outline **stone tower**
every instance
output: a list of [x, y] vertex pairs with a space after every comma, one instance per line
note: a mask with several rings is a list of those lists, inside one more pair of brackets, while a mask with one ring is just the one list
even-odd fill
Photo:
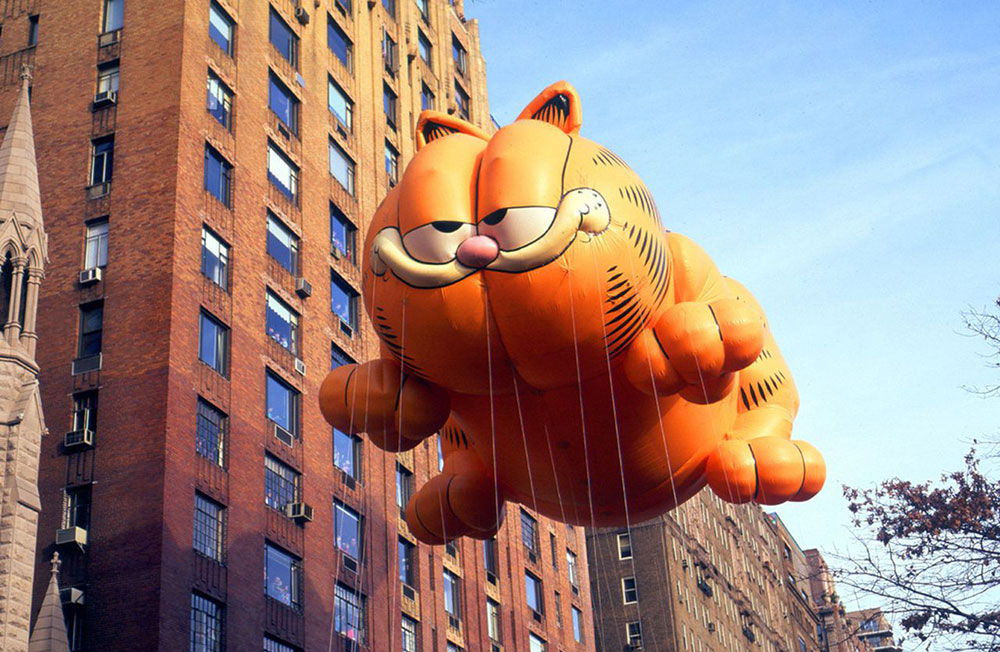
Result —
[[41, 436], [46, 432], [37, 380], [39, 369], [35, 361], [37, 305], [40, 285], [47, 256], [47, 242], [43, 224], [29, 103], [31, 75], [27, 68], [21, 73], [21, 86], [14, 110], [0, 146], [0, 329], [0, 481], [3, 485], [0, 500], [0, 652], [24, 652], [28, 651], [31, 596], [34, 568], [37, 524], [40, 506], [37, 484]]

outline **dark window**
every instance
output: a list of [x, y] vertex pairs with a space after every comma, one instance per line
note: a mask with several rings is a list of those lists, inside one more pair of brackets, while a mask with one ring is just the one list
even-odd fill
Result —
[[38, 40], [39, 20], [39, 15], [29, 16], [29, 26], [27, 47], [31, 47], [36, 45]]
[[263, 641], [263, 652], [298, 652], [298, 650], [277, 640], [265, 635]]
[[399, 154], [390, 143], [386, 140], [384, 153], [385, 157], [385, 167], [390, 188], [398, 183]]
[[557, 557], [557, 551], [556, 538], [555, 534], [550, 532], [550, 549], [552, 561], [553, 568], [558, 568]]
[[622, 579], [623, 602], [627, 604], [637, 603], [637, 587], [635, 577], [626, 577]]
[[228, 370], [229, 328], [202, 310], [200, 317], [199, 359], [223, 376], [227, 376]]
[[288, 129], [294, 134], [298, 134], [298, 110], [299, 102], [295, 95], [272, 73], [269, 76], [269, 108]]
[[422, 31], [418, 30], [418, 50], [421, 58], [428, 66], [432, 66], [432, 44]]
[[355, 163], [333, 140], [329, 140], [329, 159], [330, 173], [350, 195], [354, 195], [355, 167]]
[[196, 452], [201, 456], [211, 461], [219, 466], [223, 466], [225, 443], [227, 427], [227, 418], [224, 413], [199, 398], [197, 405], [196, 434]]
[[353, 364], [353, 359], [345, 352], [334, 344], [331, 344], [331, 369], [350, 364]]
[[277, 261], [288, 271], [295, 276], [298, 272], [298, 258], [299, 240], [297, 236], [275, 217], [272, 213], [268, 212], [267, 217], [267, 253]]
[[562, 629], [563, 625], [562, 611], [561, 600], [561, 595], [558, 591], [554, 591], [554, 609], [556, 617], [557, 628]]
[[195, 492], [194, 504], [193, 549], [201, 554], [217, 561], [222, 561], [224, 516], [224, 508], [214, 501], [197, 492]]
[[362, 533], [362, 518], [357, 512], [338, 500], [334, 500], [334, 537], [335, 547], [348, 556], [356, 560], [360, 560], [360, 556], [363, 550]]
[[270, 507], [279, 511], [284, 511], [286, 505], [299, 502], [300, 488], [300, 475], [297, 471], [270, 455], [265, 456], [265, 504]]
[[228, 290], [229, 246], [204, 226], [202, 236], [202, 274], [224, 290]]
[[72, 652], [78, 652], [84, 649], [84, 611], [81, 605], [63, 605], [69, 649]]
[[266, 595], [284, 604], [297, 609], [301, 608], [302, 570], [301, 561], [288, 553], [266, 542], [265, 576], [266, 580]]
[[210, 16], [209, 33], [211, 38], [227, 55], [232, 56], [233, 52], [233, 42], [234, 22], [215, 2], [210, 3]]
[[97, 87], [97, 93], [110, 93], [117, 92], [119, 88], [119, 63], [116, 61], [98, 66]]
[[204, 188], [227, 207], [231, 205], [232, 165], [218, 152], [206, 143], [205, 154]]
[[190, 625], [191, 637], [191, 652], [223, 652], [223, 607], [215, 601], [192, 592]]
[[358, 437], [333, 428], [333, 445], [334, 465], [350, 477], [356, 480], [360, 479], [361, 441]]
[[350, 72], [352, 71], [352, 42], [344, 32], [334, 21], [331, 17], [328, 17], [328, 28], [327, 32], [328, 40], [328, 46], [331, 51], [346, 69]]
[[356, 646], [364, 644], [364, 599], [361, 595], [342, 585], [337, 583], [335, 590], [334, 621], [334, 629], [343, 637], [356, 644], [354, 648], [346, 648], [356, 650]]
[[114, 153], [114, 138], [112, 136], [93, 141], [92, 148], [91, 186], [109, 182], [112, 180], [113, 173]]
[[98, 303], [80, 307], [80, 324], [79, 357], [83, 358], [99, 354], [102, 350], [103, 316], [103, 303]]
[[109, 222], [105, 219], [87, 225], [85, 244], [84, 269], [89, 269], [97, 267], [105, 267], [107, 263]]
[[469, 112], [469, 97], [456, 80], [455, 85], [455, 100], [459, 115], [464, 119], [468, 120], [470, 115]]
[[266, 390], [267, 418], [294, 436], [298, 436], [299, 393], [269, 371], [266, 374]]
[[8, 317], [13, 290], [13, 266], [10, 251], [4, 257], [2, 267], [0, 267], [0, 310], [3, 310], [0, 314], [0, 323], [5, 323]]
[[390, 36], [387, 31], [383, 30], [382, 47], [383, 60], [385, 69], [393, 78], [398, 72], [398, 63], [397, 44]]
[[464, 77], [467, 73], [467, 54], [466, 50], [455, 35], [453, 34], [452, 42], [453, 58], [457, 72]]
[[618, 556], [620, 560], [632, 559], [632, 548], [631, 544], [630, 533], [623, 534], [617, 534]]
[[123, 10], [124, 0], [104, 0], [104, 7], [102, 28], [105, 33], [121, 29], [123, 25]]
[[358, 293], [334, 272], [331, 271], [331, 311], [340, 318], [342, 326], [345, 325], [352, 332], [357, 329], [357, 303]]
[[77, 431], [88, 430], [92, 432], [96, 432], [96, 428], [98, 411], [98, 393], [95, 391], [81, 393], [73, 396], [72, 430]]
[[298, 355], [298, 314], [268, 290], [266, 301], [266, 329], [267, 335], [294, 355]]
[[[635, 648], [642, 648], [642, 642], [641, 623], [638, 621], [635, 621], [626, 623], [627, 644]], [[582, 639], [578, 638], [575, 640], [579, 641]]]
[[538, 555], [539, 551], [539, 546], [538, 525], [536, 519], [523, 510], [521, 510], [521, 527], [522, 543], [530, 554], [534, 555]]
[[401, 537], [398, 541], [398, 554], [399, 576], [401, 582], [409, 586], [415, 586], [415, 554], [416, 546]]
[[461, 617], [460, 600], [460, 580], [458, 576], [447, 570], [443, 570], [443, 587], [445, 611], [451, 616], [457, 619]]
[[396, 467], [396, 503], [402, 517], [405, 517], [405, 510], [412, 494], [413, 484], [413, 473], [397, 462]]
[[298, 190], [299, 169], [275, 146], [269, 142], [267, 162], [268, 178], [276, 188], [293, 202], [297, 202]]
[[544, 606], [541, 580], [529, 572], [525, 571], [525, 577], [526, 595], [527, 605], [534, 611], [540, 613], [544, 613]]
[[421, 106], [422, 110], [435, 110], [435, 95], [426, 84], [422, 84], [421, 93]]
[[231, 129], [233, 92], [209, 69], [207, 80], [207, 111], [221, 124], [228, 130]]
[[277, 13], [272, 7], [270, 14], [269, 39], [271, 43], [286, 60], [293, 66], [297, 66], [298, 60], [298, 38], [293, 31]]
[[487, 573], [497, 577], [497, 569], [498, 565], [497, 554], [496, 539], [494, 538], [483, 540], [484, 569], [488, 572]]
[[342, 211], [331, 202], [330, 207], [330, 227], [331, 251], [346, 258], [353, 263], [355, 259], [356, 228]]
[[86, 530], [90, 528], [91, 494], [91, 485], [65, 489], [64, 498], [63, 528], [79, 527]]
[[398, 100], [397, 96], [387, 84], [383, 84], [383, 105], [386, 122], [390, 128], [394, 131], [396, 130], [398, 107]]
[[347, 133], [352, 132], [353, 112], [353, 103], [347, 95], [332, 79], [328, 79], [328, 107]]
[[334, 4], [340, 13], [345, 16], [349, 16], [352, 12], [352, 0], [334, 0]]

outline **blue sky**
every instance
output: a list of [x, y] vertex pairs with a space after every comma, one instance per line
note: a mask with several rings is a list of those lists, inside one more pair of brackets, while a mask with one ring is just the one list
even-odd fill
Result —
[[985, 368], [983, 343], [960, 335], [962, 310], [985, 306], [1000, 294], [1000, 40], [1000, 5], [993, 3], [813, 2], [663, 3], [466, 0], [466, 16], [479, 19], [493, 115], [506, 125], [538, 91], [559, 78], [573, 83], [583, 99], [583, 134], [611, 148], [640, 173], [656, 199], [666, 227], [692, 237], [711, 254], [723, 272], [742, 280], [761, 300], [803, 396], [795, 436], [815, 444], [826, 456], [830, 475], [824, 492], [810, 503], [778, 509], [802, 546], [845, 550], [851, 538], [841, 484], [863, 486], [896, 475], [923, 480], [958, 467], [972, 437], [1000, 436], [1000, 399], [982, 400], [962, 386], [1000, 382], [1000, 374]]

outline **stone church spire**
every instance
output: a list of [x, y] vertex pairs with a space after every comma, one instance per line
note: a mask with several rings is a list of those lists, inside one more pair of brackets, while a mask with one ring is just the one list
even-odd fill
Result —
[[0, 146], [0, 491], [0, 652], [27, 652], [38, 518], [40, 506], [37, 484], [41, 436], [46, 432], [38, 387], [38, 369], [35, 358], [37, 300], [46, 260], [47, 242], [43, 226], [29, 102], [31, 73], [25, 68], [13, 113]]
[[69, 647], [61, 601], [58, 577], [60, 562], [58, 553], [55, 553], [52, 560], [52, 567], [50, 580], [31, 635], [28, 652], [68, 652]]

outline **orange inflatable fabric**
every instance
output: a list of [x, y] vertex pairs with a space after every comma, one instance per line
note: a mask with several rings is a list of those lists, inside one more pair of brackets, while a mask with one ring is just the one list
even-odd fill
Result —
[[578, 525], [619, 526], [652, 518], [680, 504], [708, 484], [725, 501], [769, 504], [805, 500], [818, 493], [826, 477], [824, 460], [812, 445], [789, 439], [799, 400], [791, 375], [754, 297], [739, 283], [722, 275], [707, 254], [689, 238], [663, 230], [656, 205], [641, 179], [615, 153], [579, 135], [582, 108], [572, 86], [561, 81], [542, 91], [513, 123], [490, 135], [454, 116], [425, 110], [417, 123], [417, 154], [377, 210], [364, 244], [363, 303], [382, 344], [379, 359], [333, 369], [321, 386], [320, 405], [326, 419], [342, 432], [364, 432], [381, 449], [401, 452], [440, 432], [444, 457], [443, 470], [417, 490], [406, 508], [407, 525], [419, 540], [437, 545], [461, 536], [488, 538], [500, 528], [506, 500], [520, 502], [551, 518]]

